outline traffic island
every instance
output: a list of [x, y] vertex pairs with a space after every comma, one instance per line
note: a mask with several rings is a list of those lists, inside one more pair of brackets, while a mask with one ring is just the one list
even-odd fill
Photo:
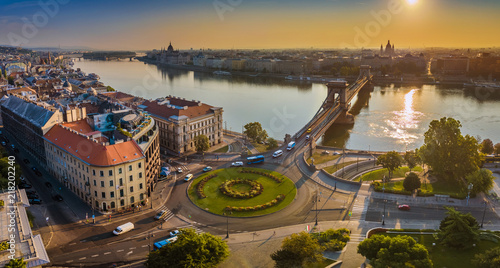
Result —
[[192, 202], [200, 208], [206, 211], [219, 215], [230, 215], [230, 217], [248, 217], [266, 215], [280, 210], [286, 207], [294, 200], [297, 190], [293, 182], [285, 176], [277, 172], [258, 168], [227, 168], [212, 171], [202, 175], [193, 180], [188, 190], [188, 195]]

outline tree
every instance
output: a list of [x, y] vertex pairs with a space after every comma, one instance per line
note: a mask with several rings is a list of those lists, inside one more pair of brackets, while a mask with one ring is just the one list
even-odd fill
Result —
[[430, 124], [428, 131], [424, 135], [424, 144], [419, 150], [419, 155], [423, 162], [431, 167], [434, 173], [449, 178], [459, 178], [464, 175], [476, 171], [479, 167], [481, 160], [478, 150], [480, 146], [474, 137], [468, 135], [462, 136], [460, 131], [461, 123], [453, 118], [444, 117], [439, 120], [433, 120]]
[[393, 177], [392, 176], [392, 172], [398, 168], [401, 167], [403, 160], [401, 156], [396, 151], [392, 151], [385, 154], [381, 155], [377, 158], [377, 164], [380, 165], [385, 168], [389, 171], [389, 178]]
[[209, 233], [204, 233], [198, 234], [192, 229], [181, 229], [181, 233], [178, 235], [178, 239], [174, 242], [165, 246], [158, 250], [149, 253], [146, 265], [147, 267], [158, 268], [164, 267], [167, 263], [172, 267], [195, 268], [211, 268], [216, 266], [229, 256], [229, 249], [226, 243], [220, 238]]
[[204, 135], [199, 135], [194, 138], [194, 140], [197, 153], [198, 152], [203, 152], [207, 151], [210, 147], [210, 145], [208, 137]]
[[449, 207], [444, 207], [448, 210], [447, 212], [447, 216], [441, 221], [439, 229], [438, 237], [441, 243], [449, 247], [460, 249], [471, 247], [474, 243], [478, 241], [479, 233], [479, 226], [476, 220], [470, 213], [464, 214], [457, 211], [453, 208]]
[[26, 268], [26, 262], [25, 262], [22, 257], [21, 259], [12, 259], [3, 267], [8, 268]]
[[468, 183], [474, 184], [472, 189], [471, 192], [476, 194], [482, 192], [486, 193], [493, 188], [493, 182], [495, 178], [490, 170], [485, 169], [481, 169], [471, 173], [465, 177]]
[[494, 151], [494, 147], [493, 143], [490, 139], [486, 139], [481, 142], [481, 152], [488, 155], [493, 153]]
[[273, 138], [268, 138], [267, 143], [268, 141], [267, 149], [270, 150], [275, 148], [279, 146], [278, 145], [277, 141]]
[[500, 154], [500, 143], [498, 143], [494, 145], [494, 152], [496, 155]]
[[412, 192], [417, 189], [420, 188], [421, 184], [420, 177], [419, 179], [418, 175], [412, 172], [410, 172], [405, 178], [403, 182], [403, 186], [406, 191], [408, 191]]
[[500, 267], [500, 247], [496, 247], [489, 250], [488, 250], [484, 253], [476, 254], [472, 260], [472, 265], [473, 263], [474, 267], [481, 268], [493, 268]]
[[298, 234], [293, 234], [289, 237], [287, 237], [283, 240], [281, 249], [271, 254], [271, 257], [276, 263], [275, 267], [283, 268], [288, 267], [303, 267], [304, 264], [309, 263], [314, 263], [323, 260], [322, 251], [321, 247], [316, 239], [315, 239], [305, 232], [302, 232]]
[[418, 156], [415, 151], [406, 151], [405, 155], [404, 156], [404, 160], [411, 171], [414, 167], [418, 165], [420, 160]]
[[369, 238], [362, 241], [358, 246], [358, 253], [370, 260], [370, 264], [375, 268], [398, 267], [418, 267], [425, 268], [433, 266], [432, 262], [429, 257], [428, 251], [423, 245], [419, 244], [410, 236], [401, 236], [391, 237], [380, 235], [374, 235]]
[[268, 135], [266, 131], [264, 130], [259, 122], [252, 122], [247, 124], [243, 127], [245, 128], [244, 134], [246, 134], [249, 138], [254, 140], [258, 142], [261, 142], [267, 139]]
[[109, 86], [106, 87], [107, 91], [108, 92], [112, 92], [116, 91], [113, 87]]

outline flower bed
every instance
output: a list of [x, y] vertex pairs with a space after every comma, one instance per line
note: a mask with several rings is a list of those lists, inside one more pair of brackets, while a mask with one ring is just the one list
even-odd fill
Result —
[[206, 198], [206, 196], [203, 191], [203, 189], [206, 183], [211, 179], [217, 176], [217, 174], [213, 174], [204, 178], [198, 183], [197, 188], [197, 194], [200, 199]]
[[[220, 187], [220, 191], [225, 195], [235, 198], [246, 199], [254, 197], [261, 194], [264, 190], [263, 186], [259, 182], [251, 180], [245, 179], [244, 180], [240, 179], [235, 179], [237, 180], [229, 180], [224, 182]], [[247, 184], [251, 186], [252, 187], [250, 191], [248, 192], [241, 192], [231, 189], [231, 187], [236, 184]]]
[[281, 194], [271, 201], [261, 205], [258, 205], [250, 207], [238, 207], [228, 206], [224, 209], [227, 211], [253, 211], [262, 210], [276, 205], [283, 200], [284, 200], [285, 196], [286, 195]]
[[243, 173], [250, 173], [265, 176], [272, 179], [278, 183], [280, 183], [284, 180], [283, 179], [268, 173], [256, 170], [249, 170], [243, 169], [238, 172]]

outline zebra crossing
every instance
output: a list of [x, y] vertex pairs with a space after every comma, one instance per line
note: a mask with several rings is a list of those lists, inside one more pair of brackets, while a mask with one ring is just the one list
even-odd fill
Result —
[[350, 234], [350, 241], [347, 243], [351, 243], [358, 244], [365, 239], [366, 239], [366, 236], [363, 234]]
[[358, 196], [354, 202], [354, 204], [351, 211], [350, 212], [350, 220], [358, 221], [360, 220], [364, 220], [365, 218], [369, 203], [370, 202], [366, 202], [368, 197], [364, 196]]
[[164, 204], [163, 206], [162, 206], [155, 211], [159, 212], [163, 210], [167, 212], [166, 213], [164, 217], [163, 218], [164, 221], [168, 221], [169, 220], [175, 216], [175, 214], [170, 211]]

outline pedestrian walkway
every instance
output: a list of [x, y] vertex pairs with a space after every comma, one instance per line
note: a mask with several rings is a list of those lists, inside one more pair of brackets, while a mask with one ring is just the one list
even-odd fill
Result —
[[167, 221], [174, 217], [176, 215], [170, 211], [166, 206], [167, 205], [164, 205], [155, 210], [158, 212], [163, 211], [167, 212], [166, 213], [165, 217], [164, 215], [163, 217], [163, 221]]
[[358, 195], [355, 200], [351, 211], [349, 212], [350, 218], [348, 218], [352, 221], [355, 221], [364, 220], [368, 209], [369, 204], [368, 200], [369, 201], [367, 196], [359, 195]]

